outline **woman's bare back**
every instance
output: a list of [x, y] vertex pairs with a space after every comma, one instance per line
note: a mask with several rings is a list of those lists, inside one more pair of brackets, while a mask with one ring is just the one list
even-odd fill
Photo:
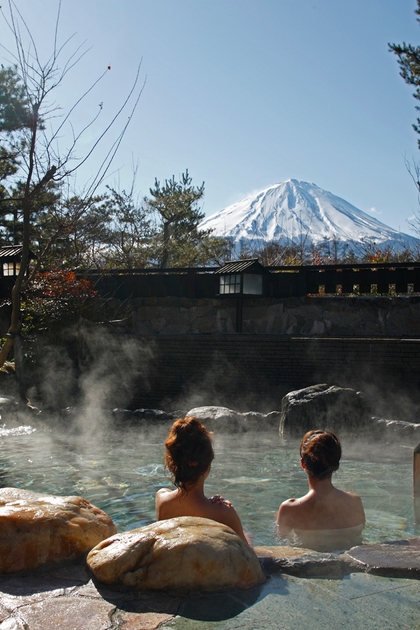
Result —
[[161, 489], [156, 493], [156, 515], [158, 520], [162, 520], [182, 516], [192, 516], [206, 518], [213, 520], [231, 527], [245, 542], [248, 542], [243, 531], [240, 519], [235, 510], [230, 503], [219, 498], [215, 500], [209, 499], [200, 492], [195, 492], [194, 489], [186, 493], [178, 489], [173, 490]]
[[358, 495], [340, 490], [332, 486], [328, 492], [321, 493], [310, 490], [307, 495], [298, 499], [289, 499], [281, 504], [278, 514], [277, 521], [284, 531], [291, 529], [310, 530], [337, 529], [352, 527], [365, 522], [365, 516], [361, 500]]

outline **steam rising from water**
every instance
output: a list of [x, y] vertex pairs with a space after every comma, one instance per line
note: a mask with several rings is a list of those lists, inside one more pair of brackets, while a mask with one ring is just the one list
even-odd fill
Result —
[[[135, 338], [109, 331], [102, 327], [85, 327], [76, 334], [70, 335], [66, 352], [63, 347], [48, 346], [42, 350], [37, 376], [37, 388], [32, 390], [32, 394], [41, 400], [45, 416], [48, 409], [52, 415], [67, 407], [77, 407], [78, 411], [76, 417], [79, 428], [89, 432], [94, 432], [106, 424], [111, 409], [118, 407], [126, 408], [130, 406], [140, 381], [142, 390], [147, 389], [149, 364], [153, 356], [152, 343], [146, 345]], [[80, 374], [76, 368], [77, 364], [82, 366]]]
[[252, 375], [246, 374], [246, 370], [242, 371], [241, 367], [230, 362], [227, 357], [216, 351], [213, 356], [211, 366], [203, 373], [199, 368], [194, 379], [184, 385], [184, 392], [174, 400], [168, 399], [162, 403], [170, 409], [182, 409], [186, 411], [201, 406], [223, 406], [242, 412], [253, 410], [264, 413], [280, 409], [281, 399], [290, 390], [287, 384], [279, 384], [270, 391], [268, 384], [263, 388], [260, 374], [258, 380], [259, 386], [255, 387], [255, 383], [251, 383]]
[[[169, 424], [165, 424], [150, 431], [140, 430], [134, 425], [119, 426], [109, 422], [106, 430], [87, 437], [84, 433], [65, 432], [61, 427], [50, 427], [39, 421], [34, 432], [22, 431], [0, 434], [0, 480], [2, 486], [22, 487], [33, 491], [61, 495], [80, 495], [106, 511], [113, 519], [120, 531], [146, 525], [155, 519], [154, 498], [157, 488], [170, 485], [163, 467], [164, 442]], [[219, 493], [233, 502], [247, 531], [251, 532], [254, 544], [277, 544], [274, 525], [276, 509], [283, 500], [292, 496], [300, 496], [307, 491], [307, 479], [299, 464], [297, 440], [282, 443], [275, 432], [268, 435], [253, 433], [237, 435], [214, 435], [216, 457], [206, 484], [207, 496]], [[411, 452], [405, 461], [396, 459], [391, 466], [387, 460], [388, 452], [382, 453], [382, 460], [376, 463], [356, 461], [349, 457], [346, 442], [344, 442], [344, 460], [333, 481], [339, 488], [356, 492], [362, 496], [368, 520], [365, 540], [374, 541], [410, 537], [415, 533], [412, 514], [411, 483]]]
[[[168, 484], [163, 467], [163, 444], [169, 425], [141, 431], [134, 426], [113, 423], [111, 409], [117, 407], [129, 407], [138, 383], [147, 390], [149, 370], [154, 357], [152, 342], [147, 345], [133, 338], [109, 332], [102, 327], [85, 327], [80, 336], [70, 335], [66, 352], [51, 345], [41, 353], [37, 391], [45, 406], [40, 417], [16, 416], [15, 425], [0, 428], [0, 439], [3, 457], [0, 461], [1, 485], [14, 485], [40, 492], [60, 494], [80, 494], [108, 512], [122, 530], [143, 525], [154, 519], [154, 495], [158, 487]], [[274, 544], [272, 527], [275, 513], [281, 501], [292, 496], [299, 496], [306, 491], [306, 479], [299, 467], [296, 441], [281, 443], [276, 433], [262, 436], [261, 432], [233, 436], [221, 435], [215, 434], [216, 459], [206, 487], [208, 494], [221, 493], [234, 502], [247, 530], [258, 533], [254, 539], [255, 544]], [[390, 537], [390, 531], [413, 531], [411, 516], [411, 443], [375, 444], [361, 437], [352, 443], [343, 437], [343, 464], [336, 478], [337, 486], [360, 493], [376, 536]], [[206, 404], [226, 406], [238, 410], [267, 412], [279, 408], [279, 401], [288, 390], [276, 389], [271, 400], [253, 389], [248, 394], [243, 374], [223, 356], [215, 355], [210, 369], [186, 386], [182, 395], [175, 401], [168, 399], [163, 408], [169, 411], [178, 408], [186, 410]], [[389, 409], [383, 396], [371, 383], [366, 369], [363, 391], [375, 403]], [[416, 403], [408, 399], [395, 398], [395, 405], [402, 416], [417, 415]], [[330, 382], [348, 386], [344, 375], [336, 375]], [[75, 357], [80, 354], [83, 370], [77, 374]], [[64, 416], [57, 413], [69, 405], [74, 409]], [[392, 461], [398, 464], [398, 468], [388, 464]]]
[[[83, 496], [108, 513], [121, 531], [143, 526], [154, 520], [154, 496], [158, 488], [169, 485], [163, 466], [164, 444], [170, 421], [142, 430], [133, 422], [117, 421], [104, 406], [129, 397], [129, 387], [120, 389], [125, 376], [136, 370], [134, 379], [142, 376], [137, 363], [142, 362], [146, 373], [150, 351], [125, 339], [119, 345], [105, 335], [98, 340], [92, 335], [96, 360], [82, 375], [79, 397], [82, 406], [55, 420], [47, 415], [16, 417], [17, 427], [4, 426], [0, 434], [0, 480], [2, 486], [10, 485], [44, 493]], [[299, 465], [298, 439], [281, 441], [276, 431], [261, 431], [235, 435], [221, 434], [215, 430], [214, 438], [216, 458], [206, 485], [207, 496], [219, 493], [233, 502], [247, 531], [251, 532], [254, 544], [277, 544], [274, 524], [276, 511], [282, 501], [292, 496], [300, 496], [307, 491], [307, 480]], [[340, 489], [356, 492], [362, 497], [368, 521], [364, 539], [371, 542], [412, 536], [415, 532], [412, 513], [411, 484], [412, 451], [409, 444], [392, 442], [367, 443], [366, 439], [353, 441], [342, 435], [343, 453], [342, 465], [335, 477], [335, 483]], [[49, 388], [56, 381], [58, 390], [63, 373], [56, 366], [69, 364], [61, 358], [51, 371]]]

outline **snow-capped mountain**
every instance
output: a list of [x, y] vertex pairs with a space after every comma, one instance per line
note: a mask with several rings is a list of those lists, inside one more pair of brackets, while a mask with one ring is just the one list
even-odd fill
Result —
[[400, 232], [389, 227], [337, 196], [310, 183], [291, 179], [285, 182], [274, 185], [256, 194], [227, 207], [223, 210], [203, 220], [200, 225], [200, 229], [214, 229], [213, 235], [229, 238], [236, 246], [236, 254], [244, 245], [259, 248], [269, 242], [292, 243], [300, 245], [304, 242], [306, 246], [319, 245], [328, 241], [333, 241], [354, 246], [365, 244], [375, 245], [382, 249], [388, 247], [395, 251], [400, 251], [406, 247], [418, 250], [420, 246], [420, 239]]

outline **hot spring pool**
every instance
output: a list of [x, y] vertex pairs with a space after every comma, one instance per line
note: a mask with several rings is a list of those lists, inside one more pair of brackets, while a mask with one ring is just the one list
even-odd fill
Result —
[[[43, 424], [0, 429], [0, 487], [10, 486], [59, 495], [81, 495], [108, 513], [120, 531], [143, 526], [155, 520], [154, 495], [158, 488], [170, 484], [163, 466], [164, 442], [169, 426], [146, 431], [133, 427], [105, 423], [88, 432], [54, 430]], [[286, 498], [303, 495], [307, 489], [306, 475], [301, 468], [298, 455], [298, 441], [290, 440], [283, 444], [276, 432], [213, 436], [216, 456], [205, 487], [207, 496], [218, 493], [232, 501], [241, 518], [245, 531], [250, 534], [254, 545], [278, 545], [274, 523], [279, 504]], [[343, 456], [340, 469], [334, 476], [336, 486], [344, 490], [351, 490], [361, 495], [368, 520], [363, 534], [365, 543], [419, 536], [419, 528], [414, 525], [412, 498], [412, 447], [369, 444], [369, 451], [362, 454], [360, 446], [343, 440]]]

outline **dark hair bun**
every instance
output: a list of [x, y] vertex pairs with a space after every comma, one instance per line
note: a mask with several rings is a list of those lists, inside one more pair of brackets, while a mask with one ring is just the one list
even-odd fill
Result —
[[198, 480], [200, 476], [208, 470], [213, 459], [214, 455], [210, 434], [198, 418], [192, 417], [187, 417], [184, 419], [179, 419], [175, 421], [169, 433], [165, 443], [166, 451], [166, 465], [172, 474], [174, 479], [174, 484], [185, 491]]
[[331, 477], [332, 473], [338, 469], [342, 451], [340, 442], [338, 438], [333, 432], [318, 430], [313, 430], [306, 433], [303, 438], [300, 447], [300, 454], [308, 474], [320, 480], [326, 478]]

